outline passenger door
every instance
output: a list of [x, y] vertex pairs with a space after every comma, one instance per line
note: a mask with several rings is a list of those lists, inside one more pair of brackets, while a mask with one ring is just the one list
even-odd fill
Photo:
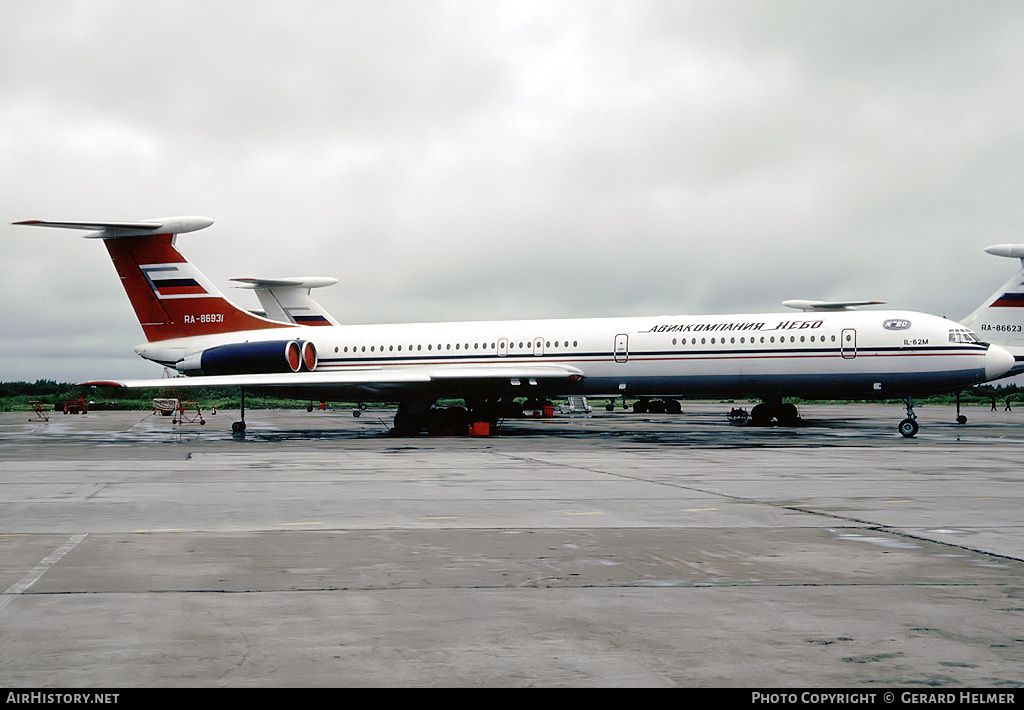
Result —
[[841, 354], [844, 359], [852, 359], [856, 358], [857, 352], [856, 333], [856, 329], [843, 329], [841, 335]]
[[623, 363], [628, 361], [628, 334], [619, 334], [615, 336], [613, 351], [615, 362], [621, 362]]

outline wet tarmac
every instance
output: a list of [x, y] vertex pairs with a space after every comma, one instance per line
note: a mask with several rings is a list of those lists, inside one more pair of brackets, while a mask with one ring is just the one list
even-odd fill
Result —
[[6, 687], [524, 686], [905, 687], [1017, 687], [1024, 683], [1024, 413], [965, 407], [969, 422], [958, 426], [953, 407], [917, 407], [921, 432], [911, 441], [895, 432], [903, 408], [877, 405], [804, 406], [801, 427], [760, 429], [729, 424], [730, 404], [688, 403], [682, 415], [636, 415], [622, 411], [508, 421], [491, 437], [390, 439], [390, 411], [250, 411], [244, 440], [229, 433], [237, 412], [206, 413], [205, 424], [176, 425], [149, 412], [94, 412], [30, 422], [31, 413], [0, 413], [0, 681]]

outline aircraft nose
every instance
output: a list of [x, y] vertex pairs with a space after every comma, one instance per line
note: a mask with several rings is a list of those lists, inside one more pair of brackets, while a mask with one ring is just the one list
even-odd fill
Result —
[[999, 377], [1005, 374], [1011, 370], [1015, 363], [1015, 359], [1013, 355], [1003, 348], [997, 345], [989, 345], [988, 349], [985, 356], [985, 368], [986, 380], [991, 380]]

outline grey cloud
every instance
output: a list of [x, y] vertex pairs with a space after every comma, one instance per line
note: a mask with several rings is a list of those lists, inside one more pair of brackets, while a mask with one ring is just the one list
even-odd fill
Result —
[[[201, 213], [216, 220], [213, 228], [181, 238], [180, 248], [224, 289], [233, 276], [324, 274], [342, 281], [317, 295], [343, 322], [775, 310], [783, 298], [875, 298], [900, 306], [962, 317], [1009, 275], [1010, 265], [980, 252], [989, 243], [1020, 240], [1023, 95], [1016, 89], [1024, 60], [1024, 14], [1016, 3], [612, 2], [194, 2], [97, 2], [6, 3], [0, 38], [0, 183], [5, 195], [4, 223], [31, 218], [127, 219]], [[154, 374], [129, 351], [142, 336], [101, 245], [70, 235], [0, 226], [4, 293], [2, 379], [75, 378]], [[49, 341], [52, 359], [25, 358]], [[246, 305], [250, 293], [228, 292]]]

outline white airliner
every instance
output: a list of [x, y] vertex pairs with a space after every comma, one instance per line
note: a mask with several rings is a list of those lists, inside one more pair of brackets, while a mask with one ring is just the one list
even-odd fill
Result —
[[[704, 315], [370, 325], [339, 325], [308, 296], [308, 289], [332, 281], [318, 278], [239, 280], [256, 289], [267, 315], [257, 315], [234, 305], [175, 248], [176, 235], [208, 227], [213, 221], [197, 216], [131, 222], [59, 222], [32, 220], [15, 224], [93, 230], [87, 237], [103, 239], [148, 341], [134, 349], [139, 355], [187, 376], [172, 380], [174, 386], [237, 386], [245, 390], [319, 401], [399, 402], [393, 431], [402, 436], [497, 419], [501, 401], [514, 398], [589, 395], [641, 397], [755, 397], [764, 400], [750, 412], [753, 424], [796, 421], [796, 407], [782, 402], [784, 397], [839, 399], [907, 399], [907, 417], [897, 427], [904, 437], [918, 433], [912, 397], [955, 391], [1008, 374], [1015, 366], [1014, 356], [1001, 346], [984, 342], [968, 326], [919, 312], [853, 309], [876, 302], [786, 301], [800, 313]], [[1004, 304], [996, 297], [973, 317], [987, 336], [1018, 333], [1011, 345], [1022, 345], [1019, 322], [985, 320]], [[167, 387], [168, 379], [89, 382], [137, 388]], [[438, 399], [463, 399], [466, 408], [436, 409]], [[244, 398], [242, 420], [233, 426], [236, 434], [244, 431]]]

